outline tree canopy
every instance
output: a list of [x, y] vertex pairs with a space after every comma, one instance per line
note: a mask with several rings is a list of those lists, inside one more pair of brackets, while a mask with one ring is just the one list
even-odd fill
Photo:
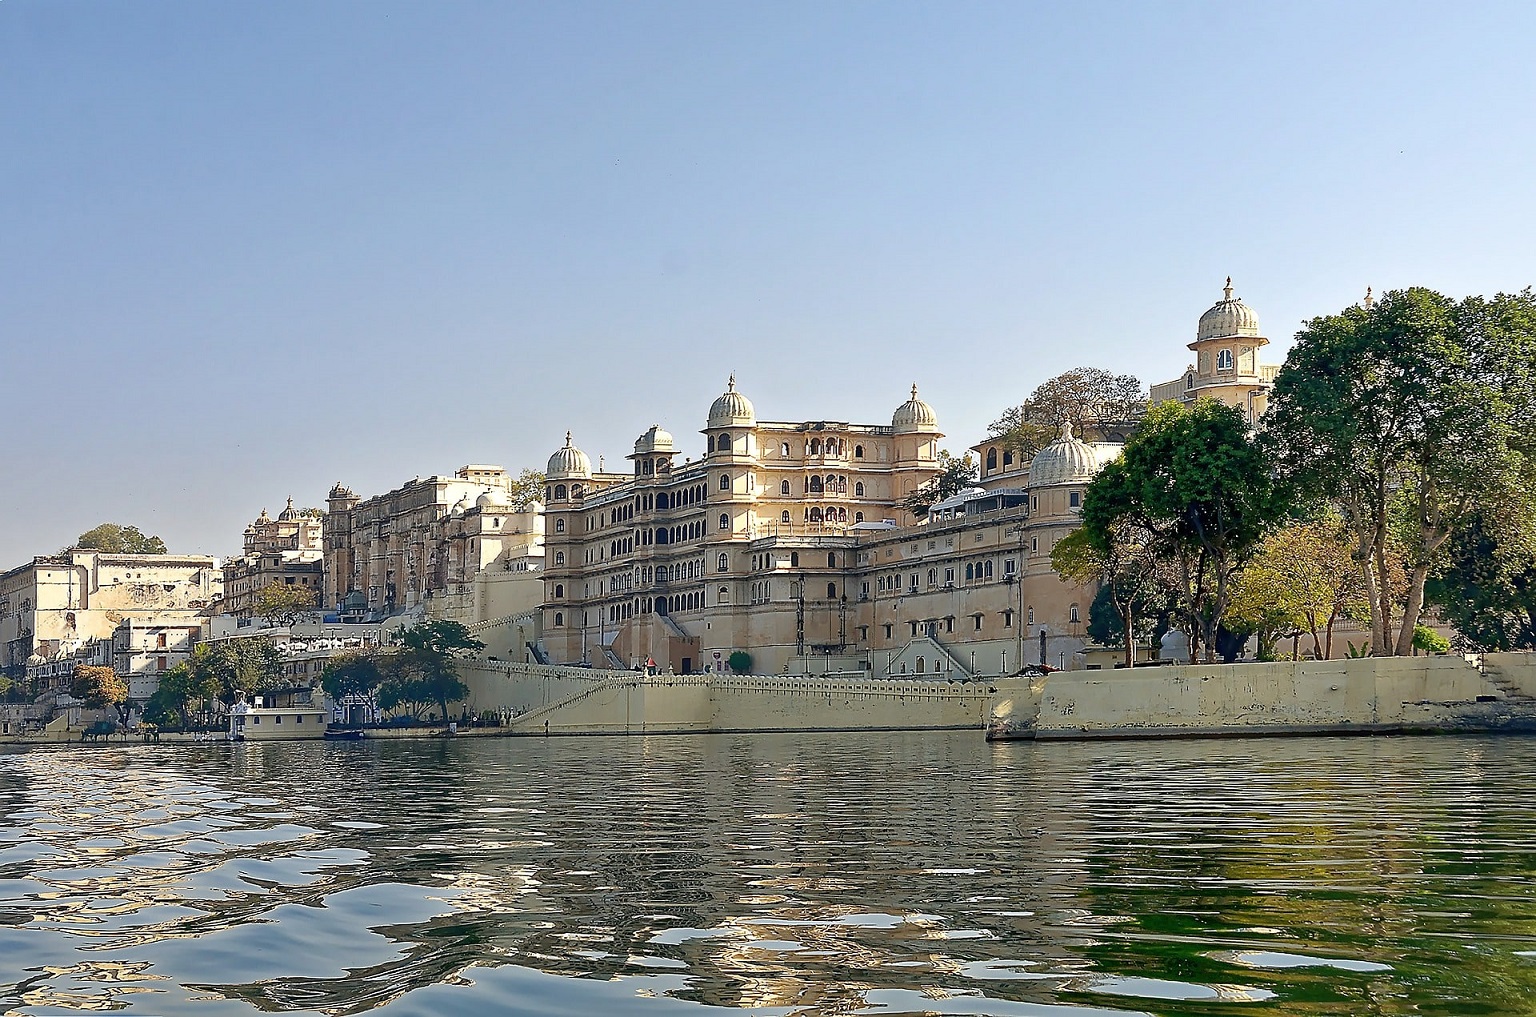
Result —
[[[1389, 292], [1371, 307], [1356, 306], [1308, 322], [1277, 377], [1265, 426], [1280, 456], [1287, 482], [1306, 495], [1335, 505], [1349, 531], [1370, 604], [1371, 651], [1378, 655], [1411, 653], [1427, 584], [1447, 541], [1479, 507], [1498, 508], [1529, 500], [1530, 451], [1536, 412], [1536, 297], [1530, 292], [1456, 301], [1426, 288]], [[1390, 559], [1393, 540], [1399, 540], [1408, 582], [1399, 616], [1393, 594]]]
[[1150, 559], [1166, 563], [1178, 613], [1190, 634], [1192, 655], [1203, 642], [1209, 660], [1215, 657], [1217, 636], [1231, 600], [1233, 579], [1266, 535], [1288, 510], [1289, 500], [1270, 470], [1268, 457], [1247, 427], [1240, 411], [1207, 399], [1189, 406], [1170, 401], [1153, 408], [1126, 445], [1121, 458], [1105, 466], [1086, 491], [1081, 519], [1087, 545], [1106, 557], [1131, 533]]
[[143, 534], [136, 526], [125, 526], [115, 523], [102, 523], [80, 535], [72, 546], [76, 548], [97, 550], [110, 553], [139, 554], [167, 554], [167, 548], [161, 537]]
[[1268, 644], [1279, 635], [1304, 632], [1310, 636], [1315, 658], [1326, 659], [1332, 656], [1333, 627], [1342, 619], [1363, 620], [1368, 616], [1367, 595], [1361, 572], [1352, 558], [1353, 547], [1341, 520], [1331, 513], [1314, 520], [1296, 522], [1270, 534], [1238, 576], [1230, 611], [1235, 619], [1260, 635], [1261, 656], [1268, 656]]
[[129, 690], [127, 682], [110, 667], [79, 664], [74, 667], [70, 689], [71, 696], [84, 702], [86, 706], [95, 709], [111, 708], [118, 714], [120, 722], [125, 723], [127, 719]]
[[317, 592], [314, 588], [300, 585], [272, 582], [257, 593], [254, 609], [255, 614], [265, 619], [269, 625], [289, 626], [310, 616], [314, 611], [317, 601]]
[[1108, 427], [1130, 428], [1144, 416], [1148, 407], [1147, 397], [1139, 379], [1131, 375], [1117, 375], [1101, 369], [1081, 367], [1070, 370], [1040, 384], [1024, 402], [1007, 410], [989, 426], [989, 433], [1010, 447], [1018, 449], [1027, 457], [1056, 439], [1062, 423], [1070, 423], [1075, 434], [1088, 440], [1103, 439]]
[[378, 652], [371, 650], [361, 650], [332, 656], [326, 663], [321, 678], [321, 686], [326, 695], [338, 702], [350, 697], [364, 697], [372, 695], [385, 679]]
[[1451, 535], [1441, 564], [1426, 586], [1426, 598], [1476, 649], [1498, 651], [1536, 649], [1536, 537], [1531, 516], [1503, 517], [1493, 510], [1479, 509]]
[[519, 511], [525, 511], [543, 500], [546, 481], [544, 473], [530, 469], [523, 469], [509, 485], [509, 495], [512, 506]]
[[463, 624], [447, 620], [432, 620], [402, 630], [397, 648], [387, 655], [383, 669], [384, 678], [379, 690], [379, 705], [386, 710], [401, 704], [437, 704], [445, 723], [448, 718], [448, 703], [465, 699], [469, 691], [457, 674], [457, 660], [484, 649], [484, 644], [472, 636]]
[[190, 685], [197, 689], [217, 689], [217, 697], [228, 706], [261, 692], [282, 688], [286, 683], [282, 671], [282, 657], [271, 643], [261, 638], [241, 638], [201, 643], [195, 647], [188, 663]]

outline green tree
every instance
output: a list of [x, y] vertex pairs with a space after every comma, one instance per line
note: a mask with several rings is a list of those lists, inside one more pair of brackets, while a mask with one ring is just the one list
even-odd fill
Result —
[[114, 523], [103, 523], [80, 535], [72, 546], [81, 549], [92, 549], [110, 553], [139, 554], [167, 554], [167, 547], [160, 537], [143, 534], [136, 526], [125, 526]]
[[[1103, 645], [1111, 645], [1111, 640], [1121, 642], [1126, 667], [1135, 667], [1137, 637], [1150, 637], [1149, 626], [1138, 621], [1154, 621], [1160, 603], [1165, 600], [1166, 578], [1153, 550], [1154, 542], [1146, 532], [1139, 530], [1125, 520], [1111, 525], [1108, 541], [1100, 542], [1087, 528], [1080, 527], [1057, 542], [1051, 553], [1051, 566], [1063, 579], [1083, 585], [1097, 584], [1099, 589], [1090, 608], [1088, 634]], [[1104, 615], [1106, 606], [1113, 615], [1113, 623]]]
[[960, 458], [955, 458], [946, 450], [940, 450], [937, 457], [937, 473], [901, 502], [904, 509], [918, 517], [925, 516], [931, 506], [972, 486], [977, 476], [977, 465], [968, 454]]
[[735, 674], [747, 674], [751, 672], [753, 661], [751, 655], [743, 650], [736, 650], [731, 653], [727, 659], [727, 664]]
[[217, 697], [228, 706], [259, 693], [279, 689], [287, 683], [282, 673], [282, 658], [276, 648], [263, 638], [240, 638], [201, 643], [195, 647], [188, 664], [192, 684], [198, 688], [217, 688]]
[[513, 507], [519, 511], [526, 511], [536, 503], [542, 502], [546, 484], [546, 476], [541, 472], [530, 469], [523, 469], [520, 473], [509, 485], [509, 498]]
[[328, 660], [322, 672], [321, 685], [323, 690], [333, 701], [340, 702], [349, 697], [370, 697], [383, 681], [385, 676], [377, 653], [369, 650], [337, 654]]
[[[1536, 297], [1531, 292], [1457, 301], [1421, 287], [1388, 293], [1372, 307], [1352, 307], [1307, 323], [1276, 379], [1266, 426], [1281, 456], [1288, 482], [1307, 494], [1334, 503], [1349, 529], [1370, 602], [1371, 652], [1380, 655], [1409, 653], [1424, 602], [1425, 586], [1446, 542], [1476, 508], [1501, 506], [1522, 498], [1536, 406]], [[1408, 583], [1400, 615], [1395, 619], [1389, 548], [1395, 532], [1400, 536]]]
[[1366, 590], [1357, 564], [1353, 559], [1353, 546], [1340, 518], [1330, 512], [1317, 519], [1294, 523], [1271, 534], [1237, 578], [1231, 610], [1234, 617], [1260, 635], [1261, 656], [1268, 656], [1268, 641], [1284, 633], [1306, 632], [1311, 636], [1314, 656], [1324, 660], [1332, 656], [1333, 627], [1343, 618], [1364, 620], [1369, 614]]
[[254, 612], [272, 626], [289, 626], [312, 616], [317, 600], [316, 590], [302, 585], [272, 582], [257, 593]]
[[69, 694], [93, 709], [113, 709], [118, 715], [120, 723], [126, 724], [130, 707], [128, 702], [129, 690], [127, 682], [110, 667], [79, 664], [74, 667]]
[[1439, 568], [1426, 585], [1426, 598], [1454, 628], [1478, 649], [1496, 651], [1536, 649], [1536, 521], [1523, 512], [1511, 517], [1483, 509], [1475, 511], [1451, 536]]
[[[192, 704], [198, 704], [198, 713], [206, 714], [205, 704], [219, 696], [221, 687], [216, 677], [205, 667], [195, 670], [190, 662], [184, 661], [171, 668], [160, 676], [156, 690], [146, 707], [145, 717], [156, 724], [175, 723], [169, 716], [174, 715], [183, 725], [190, 724], [193, 714]], [[193, 661], [199, 656], [194, 649]]]
[[[394, 651], [392, 663], [396, 672], [394, 694], [418, 696], [439, 706], [443, 720], [448, 721], [448, 703], [465, 699], [470, 691], [457, 674], [457, 661], [484, 649], [484, 644], [472, 636], [463, 624], [446, 620], [433, 620], [416, 625], [401, 632], [399, 647]], [[381, 687], [380, 702], [384, 706], [384, 692]]]
[[1028, 456], [1055, 440], [1063, 423], [1071, 424], [1075, 435], [1104, 439], [1110, 429], [1121, 432], [1131, 429], [1146, 414], [1148, 399], [1139, 379], [1131, 375], [1117, 375], [1098, 368], [1075, 368], [1048, 380], [1037, 387], [1024, 403], [1011, 407], [989, 426], [989, 433], [1005, 445]]
[[1247, 428], [1240, 410], [1204, 399], [1189, 407], [1171, 401], [1153, 408], [1127, 443], [1121, 458], [1107, 465], [1087, 488], [1081, 518], [1086, 541], [1101, 554], [1108, 555], [1122, 532], [1136, 533], [1148, 557], [1168, 569], [1180, 616], [1189, 628], [1192, 659], [1203, 643], [1208, 660], [1214, 660], [1217, 632], [1229, 607], [1234, 577], [1287, 510], [1289, 501], [1270, 471], [1267, 457]]

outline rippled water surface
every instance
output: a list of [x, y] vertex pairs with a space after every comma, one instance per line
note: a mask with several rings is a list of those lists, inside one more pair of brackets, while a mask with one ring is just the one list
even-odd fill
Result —
[[155, 1015], [278, 1012], [417, 1014], [920, 1014], [1066, 1017], [1091, 1014], [1536, 1014], [1536, 739], [1423, 738], [986, 745], [976, 733], [865, 734], [210, 745], [15, 751], [0, 755], [0, 1014], [55, 1014], [91, 1009]]

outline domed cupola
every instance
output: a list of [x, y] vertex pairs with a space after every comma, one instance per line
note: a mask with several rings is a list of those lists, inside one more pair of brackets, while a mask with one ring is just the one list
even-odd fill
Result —
[[736, 390], [734, 375], [730, 375], [728, 389], [711, 404], [706, 428], [747, 427], [754, 427], [756, 423], [755, 410], [750, 400]]
[[675, 453], [674, 438], [670, 433], [661, 428], [659, 424], [654, 424], [634, 442], [634, 456], [658, 453]]
[[892, 417], [892, 426], [896, 433], [906, 433], [936, 431], [938, 426], [935, 412], [929, 404], [919, 398], [917, 385], [913, 383], [911, 395], [907, 401], [897, 408]]
[[289, 496], [285, 509], [281, 511], [278, 517], [278, 521], [283, 522], [296, 521], [299, 517], [299, 512], [293, 507], [293, 499]]
[[507, 498], [504, 492], [496, 488], [489, 488], [476, 499], [476, 507], [485, 510], [505, 508], [508, 504]]
[[1030, 463], [1029, 486], [1035, 488], [1071, 484], [1086, 484], [1096, 476], [1103, 463], [1095, 447], [1075, 436], [1069, 423], [1063, 422], [1059, 438], [1037, 452]]
[[551, 456], [547, 463], [546, 476], [549, 480], [562, 479], [589, 479], [592, 474], [590, 460], [586, 454], [573, 446], [571, 432], [567, 431], [565, 446]]
[[1261, 336], [1257, 315], [1249, 306], [1232, 296], [1233, 290], [1230, 275], [1224, 288], [1224, 297], [1200, 316], [1197, 333], [1197, 342], [1211, 339], [1231, 337], [1246, 337], [1257, 338]]

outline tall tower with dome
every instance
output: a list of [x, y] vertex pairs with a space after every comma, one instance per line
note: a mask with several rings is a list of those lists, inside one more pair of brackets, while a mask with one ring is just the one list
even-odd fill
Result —
[[1200, 316], [1195, 340], [1188, 347], [1196, 357], [1180, 378], [1151, 386], [1152, 405], [1172, 401], [1191, 403], [1200, 398], [1209, 398], [1239, 409], [1251, 425], [1265, 413], [1278, 366], [1260, 362], [1260, 351], [1270, 341], [1262, 335], [1256, 312], [1233, 294], [1232, 280], [1228, 276], [1222, 298]]

